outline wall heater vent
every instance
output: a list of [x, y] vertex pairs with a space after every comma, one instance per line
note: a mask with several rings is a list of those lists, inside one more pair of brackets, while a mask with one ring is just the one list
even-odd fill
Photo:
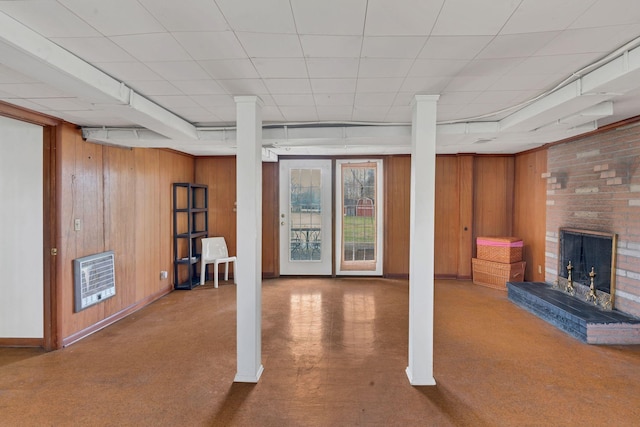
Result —
[[115, 278], [114, 255], [113, 250], [80, 258], [74, 260], [74, 278], [75, 312], [78, 312], [111, 297], [115, 295]]

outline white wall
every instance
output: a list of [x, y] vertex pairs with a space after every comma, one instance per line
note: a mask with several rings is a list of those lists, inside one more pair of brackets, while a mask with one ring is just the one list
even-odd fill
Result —
[[0, 338], [43, 338], [43, 133], [41, 127], [6, 118], [0, 116]]

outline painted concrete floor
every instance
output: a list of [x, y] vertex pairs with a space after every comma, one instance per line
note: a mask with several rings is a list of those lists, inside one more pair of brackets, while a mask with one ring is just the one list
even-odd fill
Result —
[[0, 426], [459, 426], [640, 426], [640, 346], [593, 346], [582, 343], [509, 302], [505, 292], [458, 281], [436, 281], [434, 360], [436, 387], [411, 387], [406, 376], [408, 323], [408, 282], [403, 280], [289, 278], [263, 281], [263, 374], [258, 384], [235, 384], [235, 285], [223, 281], [217, 290], [210, 283], [190, 291], [176, 291], [131, 316], [60, 351], [48, 353], [32, 349], [0, 349]]

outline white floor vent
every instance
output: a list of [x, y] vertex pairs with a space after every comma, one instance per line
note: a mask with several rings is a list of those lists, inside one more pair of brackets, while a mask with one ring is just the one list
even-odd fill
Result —
[[75, 302], [75, 313], [83, 310], [90, 306], [98, 303], [115, 295], [115, 278], [114, 255], [113, 250], [80, 258], [74, 260], [74, 280]]

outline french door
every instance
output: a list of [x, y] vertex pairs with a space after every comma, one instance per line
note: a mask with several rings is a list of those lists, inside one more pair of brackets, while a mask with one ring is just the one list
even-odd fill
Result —
[[303, 160], [280, 160], [280, 274], [285, 275], [332, 275], [332, 224], [331, 201], [331, 160], [319, 159]]

